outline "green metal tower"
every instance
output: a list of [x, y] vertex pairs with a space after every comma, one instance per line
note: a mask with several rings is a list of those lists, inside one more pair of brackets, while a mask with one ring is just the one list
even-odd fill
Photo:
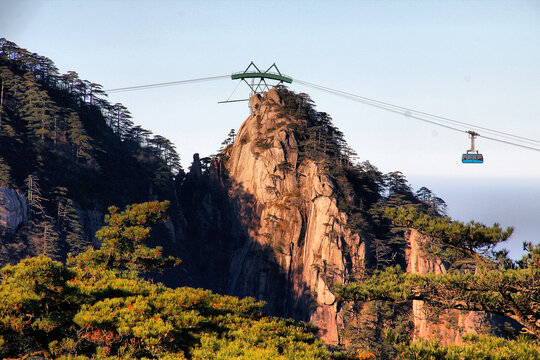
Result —
[[[292, 83], [293, 79], [290, 77], [286, 76], [280, 72], [275, 63], [265, 71], [261, 71], [252, 61], [244, 72], [234, 73], [231, 77], [232, 80], [240, 80], [246, 83], [249, 87], [251, 91], [250, 93], [250, 97], [255, 94], [259, 94], [283, 83]], [[250, 99], [229, 100], [230, 96], [228, 100], [219, 102], [220, 103], [225, 103], [243, 101], [247, 101]]]

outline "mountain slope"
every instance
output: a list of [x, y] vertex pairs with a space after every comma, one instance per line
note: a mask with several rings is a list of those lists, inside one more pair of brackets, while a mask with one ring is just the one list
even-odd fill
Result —
[[[340, 329], [344, 328], [343, 319], [346, 315], [331, 290], [332, 283], [348, 281], [392, 261], [405, 265], [405, 241], [401, 235], [393, 233], [389, 222], [382, 217], [383, 207], [415, 202], [419, 206], [429, 207], [414, 196], [403, 177], [396, 173], [385, 176], [369, 163], [353, 164], [351, 151], [327, 114], [315, 111], [313, 104], [306, 94], [296, 95], [283, 87], [250, 98], [252, 113], [241, 126], [232, 144], [223, 150], [206, 171], [202, 170], [197, 156], [181, 188], [180, 201], [186, 215], [185, 253], [179, 255], [188, 262], [183, 264], [184, 284], [209, 288], [219, 292], [239, 296], [252, 296], [267, 302], [266, 310], [271, 314], [312, 322], [321, 328], [321, 335], [330, 345], [340, 342]], [[389, 197], [383, 196], [385, 182], [390, 183], [388, 187]]]
[[[333, 284], [363, 280], [376, 270], [395, 265], [412, 268], [430, 261], [417, 247], [413, 237], [405, 238], [404, 229], [392, 225], [384, 209], [408, 204], [434, 216], [444, 213], [444, 202], [424, 187], [414, 194], [400, 171], [383, 174], [368, 162], [356, 163], [354, 153], [328, 114], [317, 111], [308, 95], [293, 93], [282, 86], [250, 99], [252, 112], [236, 134], [231, 133], [226, 146], [216, 157], [200, 159], [197, 153], [187, 176], [180, 168], [174, 147], [167, 139], [134, 125], [126, 108], [106, 101], [99, 85], [79, 79], [75, 72], [59, 75], [51, 61], [20, 48], [1, 38], [0, 77], [2, 89], [0, 116], [0, 263], [15, 262], [21, 258], [42, 254], [61, 260], [70, 252], [79, 252], [93, 242], [98, 245], [94, 237], [108, 206], [162, 199], [171, 200], [170, 221], [153, 232], [153, 245], [162, 245], [165, 253], [182, 258], [181, 266], [168, 273], [148, 275], [171, 286], [194, 286], [241, 297], [250, 296], [266, 302], [265, 311], [270, 314], [312, 322], [321, 328], [320, 335], [329, 344], [361, 344], [389, 357], [393, 348], [383, 340], [384, 328], [391, 327], [403, 338], [415, 334], [426, 335], [433, 329], [452, 340], [459, 338], [460, 331], [445, 331], [446, 323], [435, 326], [419, 319], [422, 307], [406, 303], [391, 308], [380, 303], [356, 304], [341, 301], [334, 296]], [[411, 310], [416, 317], [413, 321], [408, 317]]]
[[[60, 75], [51, 60], [23, 49], [5, 39], [0, 39], [0, 189], [3, 217], [1, 230], [0, 264], [12, 263], [23, 257], [43, 254], [62, 260], [68, 252], [78, 253], [94, 241], [94, 233], [101, 226], [106, 208], [111, 205], [124, 206], [131, 203], [157, 199], [174, 199], [174, 176], [180, 170], [174, 148], [167, 139], [160, 136], [151, 137], [151, 132], [134, 125], [127, 110], [120, 104], [109, 104], [98, 84], [79, 79], [75, 71]], [[175, 200], [172, 207], [177, 210]]]

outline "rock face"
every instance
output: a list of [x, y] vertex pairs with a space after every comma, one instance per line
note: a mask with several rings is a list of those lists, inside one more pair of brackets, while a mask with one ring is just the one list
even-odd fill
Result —
[[[488, 327], [494, 322], [488, 314], [481, 312], [450, 310], [442, 311], [435, 316], [430, 314], [423, 301], [417, 300], [413, 300], [413, 307], [412, 312], [414, 324], [414, 338], [437, 339], [443, 344], [459, 343], [464, 334], [473, 333], [478, 333], [480, 329]], [[432, 273], [437, 274], [445, 274], [448, 268], [439, 260], [433, 260], [427, 257], [421, 246], [422, 242], [425, 240], [423, 236], [412, 228], [408, 239], [409, 247], [407, 251], [407, 272], [411, 273], [424, 274]]]
[[8, 187], [0, 186], [0, 225], [12, 231], [17, 229], [18, 226], [28, 220], [28, 209], [26, 197], [20, 194], [16, 191]]
[[[322, 339], [329, 344], [340, 343], [340, 329], [344, 329], [343, 318], [349, 319], [351, 315], [336, 298], [330, 288], [333, 282], [347, 282], [373, 265], [374, 255], [367, 252], [374, 249], [375, 239], [373, 233], [356, 228], [360, 235], [349, 230], [359, 223], [358, 215], [351, 212], [350, 218], [342, 209], [361, 202], [354, 196], [362, 198], [365, 187], [347, 196], [344, 188], [353, 184], [351, 179], [328, 170], [335, 158], [321, 157], [319, 161], [306, 154], [314, 145], [306, 146], [312, 138], [309, 131], [320, 126], [295, 117], [294, 106], [280, 98], [280, 93], [274, 89], [262, 95], [254, 95], [250, 100], [252, 113], [241, 126], [232, 145], [225, 148], [219, 157], [211, 160], [204, 172], [198, 155], [194, 156], [193, 164], [180, 188], [179, 199], [186, 220], [178, 236], [178, 254], [183, 261], [169, 285], [203, 287], [221, 293], [241, 297], [250, 296], [266, 302], [266, 310], [269, 314], [311, 322], [319, 327]], [[426, 317], [425, 306], [416, 300], [413, 305], [415, 337], [437, 338], [448, 344], [460, 339], [463, 333], [473, 331], [483, 324], [485, 318], [483, 314], [448, 311], [438, 318], [443, 322], [434, 322]], [[406, 257], [409, 273], [444, 273], [448, 270], [442, 262], [429, 260], [421, 248], [422, 235], [412, 230]], [[395, 263], [404, 265], [405, 259], [399, 255]], [[318, 143], [326, 150], [326, 141], [318, 139]], [[354, 321], [361, 324], [367, 320], [356, 317]], [[366, 220], [367, 226], [376, 226]]]
[[298, 142], [291, 125], [305, 126], [302, 121], [282, 113], [282, 102], [276, 90], [271, 90], [262, 96], [256, 95], [251, 98], [250, 103], [253, 112], [240, 128], [233, 145], [225, 150], [223, 161], [215, 166], [223, 173], [219, 176], [222, 183], [228, 182], [229, 197], [234, 200], [233, 210], [238, 214], [243, 239], [232, 249], [229, 270], [229, 280], [223, 285], [225, 292], [239, 296], [252, 296], [266, 301], [269, 313], [311, 322], [321, 328], [321, 335], [328, 344], [337, 343], [339, 339], [338, 330], [341, 321], [336, 300], [328, 285], [333, 281], [342, 281], [354, 269], [364, 266], [365, 245], [360, 238], [346, 227], [348, 216], [337, 208], [334, 183], [318, 163], [308, 160], [299, 161]]

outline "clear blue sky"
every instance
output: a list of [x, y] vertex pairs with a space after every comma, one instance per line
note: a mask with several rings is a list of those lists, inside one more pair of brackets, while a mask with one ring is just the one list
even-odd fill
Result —
[[[142, 1], [47, 1], [3, 0], [0, 4], [0, 35], [29, 50], [51, 58], [62, 72], [76, 70], [81, 78], [102, 84], [104, 89], [228, 74], [243, 70], [252, 60], [262, 68], [275, 62], [281, 71], [295, 78], [470, 123], [540, 140], [540, 1]], [[294, 84], [291, 89], [310, 93], [320, 111], [328, 112], [362, 160], [369, 160], [384, 172], [400, 170], [409, 178], [415, 189], [425, 185], [447, 201], [451, 215], [461, 220], [477, 219], [518, 226], [511, 249], [518, 249], [522, 240], [540, 241], [540, 153], [479, 139], [477, 145], [487, 160], [480, 166], [462, 165], [459, 157], [470, 145], [467, 135], [420, 122]], [[186, 168], [194, 152], [208, 155], [215, 152], [231, 128], [237, 128], [249, 113], [245, 103], [218, 105], [217, 101], [227, 99], [237, 84], [230, 80], [219, 81], [142, 91], [111, 94], [110, 101], [123, 103], [130, 109], [137, 124], [171, 139], [176, 145]], [[240, 86], [233, 97], [241, 98], [247, 96], [247, 88]]]

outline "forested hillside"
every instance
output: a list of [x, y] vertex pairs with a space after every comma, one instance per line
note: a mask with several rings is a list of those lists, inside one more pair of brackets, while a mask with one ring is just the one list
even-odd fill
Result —
[[0, 186], [14, 189], [28, 201], [29, 209], [24, 220], [11, 229], [4, 228], [0, 248], [0, 263], [4, 264], [31, 255], [44, 254], [55, 259], [63, 259], [68, 252], [78, 252], [92, 244], [93, 234], [101, 225], [105, 209], [110, 205], [123, 206], [132, 203], [156, 199], [174, 199], [174, 178], [183, 174], [174, 145], [165, 138], [134, 124], [128, 111], [121, 103], [110, 104], [99, 84], [80, 79], [74, 70], [61, 75], [51, 60], [21, 48], [5, 39], [0, 39], [0, 84], [1, 92], [0, 123]]
[[12, 358], [115, 359], [147, 358], [160, 359], [472, 359], [540, 359], [540, 245], [525, 244], [527, 253], [521, 261], [512, 261], [495, 247], [511, 235], [512, 228], [454, 221], [446, 216], [446, 203], [425, 186], [414, 192], [401, 172], [383, 173], [367, 160], [360, 161], [328, 114], [316, 110], [311, 98], [281, 86], [250, 98], [252, 112], [237, 131], [230, 131], [217, 155], [200, 158], [197, 153], [186, 175], [172, 142], [136, 125], [124, 105], [109, 103], [101, 85], [80, 79], [75, 71], [60, 74], [52, 61], [0, 38], [0, 267], [10, 263], [0, 271], [0, 357]]
[[320, 335], [330, 344], [354, 343], [363, 346], [369, 343], [384, 353], [382, 338], [386, 326], [399, 327], [405, 338], [412, 333], [412, 324], [406, 316], [411, 304], [401, 304], [391, 309], [381, 304], [369, 307], [343, 303], [336, 298], [332, 289], [333, 283], [365, 278], [378, 269], [397, 264], [403, 267], [407, 265], [405, 229], [394, 225], [385, 215], [385, 209], [400, 206], [412, 206], [431, 216], [444, 214], [446, 203], [425, 187], [414, 193], [402, 172], [382, 173], [367, 161], [360, 163], [329, 115], [318, 111], [307, 94], [298, 94], [282, 87], [251, 98], [250, 105], [253, 111], [240, 128], [237, 134], [231, 133], [219, 155], [207, 166], [196, 160], [180, 189], [179, 200], [185, 212], [187, 234], [183, 241], [185, 262], [179, 266], [190, 276], [184, 278], [187, 284], [237, 296], [252, 296], [267, 302], [266, 311], [274, 315], [312, 322], [321, 328]]
[[121, 359], [321, 359], [347, 359], [339, 354], [331, 355], [314, 333], [316, 329], [308, 324], [297, 324], [293, 321], [263, 316], [260, 311], [264, 304], [251, 298], [241, 299], [217, 295], [203, 289], [183, 288], [173, 289], [141, 279], [137, 276], [146, 271], [174, 265], [178, 260], [173, 258], [163, 258], [159, 249], [146, 247], [150, 226], [166, 219], [167, 202], [151, 202], [128, 207], [124, 212], [112, 206], [106, 220], [107, 225], [97, 233], [102, 245], [101, 249], [90, 249], [69, 260], [67, 266], [42, 255], [22, 261], [14, 266], [6, 266], [1, 270], [0, 303], [0, 358]]

